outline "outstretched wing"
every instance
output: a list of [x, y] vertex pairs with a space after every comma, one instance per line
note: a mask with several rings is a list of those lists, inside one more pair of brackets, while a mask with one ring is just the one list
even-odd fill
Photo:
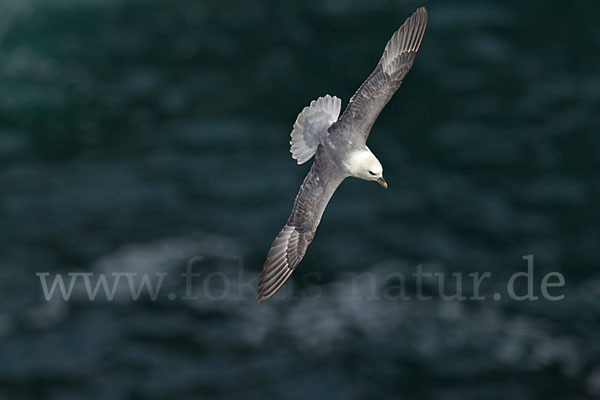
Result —
[[343, 179], [342, 177], [328, 175], [327, 162], [320, 154], [322, 147], [320, 144], [317, 150], [315, 161], [301, 186], [294, 203], [292, 212], [286, 224], [277, 236], [268, 253], [258, 286], [257, 302], [262, 302], [271, 297], [286, 281], [303, 258], [308, 246], [312, 241], [324, 211], [331, 197]]
[[426, 28], [428, 16], [425, 8], [421, 7], [415, 11], [393, 35], [386, 46], [384, 52], [375, 69], [352, 97], [345, 111], [336, 123], [331, 126], [330, 131], [341, 130], [364, 133], [365, 142], [373, 125], [379, 114], [400, 86], [404, 78], [413, 65], [414, 59], [422, 41]]

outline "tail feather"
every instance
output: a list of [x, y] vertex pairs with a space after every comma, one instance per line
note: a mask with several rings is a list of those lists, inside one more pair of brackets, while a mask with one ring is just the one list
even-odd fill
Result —
[[309, 106], [305, 107], [298, 116], [294, 124], [290, 142], [291, 148], [292, 158], [296, 160], [298, 164], [302, 164], [309, 160], [315, 154], [317, 147], [322, 141], [324, 137], [327, 133], [327, 129], [337, 120], [341, 109], [341, 100], [334, 96], [327, 95], [312, 101]]

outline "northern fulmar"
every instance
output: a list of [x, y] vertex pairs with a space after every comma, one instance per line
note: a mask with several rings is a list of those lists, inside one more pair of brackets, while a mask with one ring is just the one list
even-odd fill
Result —
[[267, 256], [258, 286], [257, 302], [262, 302], [268, 299], [280, 289], [300, 262], [313, 238], [327, 204], [335, 191], [345, 178], [353, 177], [369, 181], [375, 181], [387, 189], [388, 185], [384, 179], [382, 165], [366, 145], [367, 138], [377, 117], [399, 87], [412, 65], [425, 33], [428, 17], [426, 9], [422, 7], [416, 10], [391, 37], [375, 69], [352, 97], [340, 118], [341, 100], [334, 96], [326, 95], [315, 100], [299, 114], [293, 126], [290, 143], [292, 156], [300, 165], [315, 156], [313, 164], [298, 192], [289, 219], [272, 244]]

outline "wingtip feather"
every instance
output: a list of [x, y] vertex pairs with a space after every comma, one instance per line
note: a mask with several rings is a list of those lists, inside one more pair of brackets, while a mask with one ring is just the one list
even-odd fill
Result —
[[384, 72], [391, 74], [395, 72], [396, 67], [394, 61], [404, 54], [409, 53], [416, 53], [419, 49], [423, 39], [427, 24], [428, 18], [428, 14], [425, 7], [419, 7], [412, 15], [406, 19], [399, 29], [392, 35], [385, 48], [381, 61]]

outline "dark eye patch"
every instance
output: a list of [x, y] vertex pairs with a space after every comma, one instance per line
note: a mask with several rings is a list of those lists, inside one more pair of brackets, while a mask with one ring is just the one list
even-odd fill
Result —
[[375, 173], [371, 171], [367, 171], [372, 175], [375, 175]]

